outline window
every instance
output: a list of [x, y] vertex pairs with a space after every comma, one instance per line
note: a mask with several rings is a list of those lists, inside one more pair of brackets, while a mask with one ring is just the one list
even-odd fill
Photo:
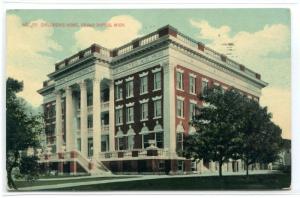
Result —
[[120, 109], [116, 109], [116, 124], [122, 124], [123, 122], [123, 110], [121, 107]]
[[135, 145], [134, 136], [132, 135], [130, 136], [128, 136], [128, 149], [130, 150], [134, 149], [134, 143]]
[[141, 106], [141, 120], [147, 120], [148, 118], [148, 103], [142, 103]]
[[179, 99], [177, 99], [177, 117], [179, 117], [183, 118], [184, 116], [184, 101]]
[[121, 85], [116, 85], [116, 100], [121, 100], [123, 97], [123, 89]]
[[126, 116], [126, 121], [127, 123], [131, 123], [134, 122], [134, 111], [133, 113], [134, 108], [132, 107], [127, 107], [126, 112], [127, 113]]
[[161, 117], [161, 100], [155, 100], [154, 103], [154, 117]]
[[208, 87], [208, 81], [207, 80], [203, 80], [202, 82], [201, 93], [203, 95], [207, 94], [205, 93]]
[[126, 98], [133, 97], [133, 81], [132, 80], [127, 82], [126, 83]]
[[87, 94], [87, 106], [89, 106], [93, 105], [93, 98], [92, 94], [88, 93], [90, 94]]
[[190, 120], [194, 120], [193, 119], [196, 114], [196, 104], [194, 103], [190, 103]]
[[196, 78], [192, 76], [190, 76], [189, 79], [189, 85], [190, 93], [192, 94], [196, 94], [196, 87], [195, 86], [196, 82]]
[[148, 144], [149, 138], [150, 140], [149, 134], [144, 134], [143, 137], [143, 148], [145, 148], [149, 147], [149, 142]]
[[160, 90], [161, 88], [161, 72], [158, 72], [154, 73], [154, 90]]
[[140, 89], [140, 94], [144, 94], [148, 92], [148, 78], [149, 77], [145, 76], [140, 78], [141, 82]]
[[177, 133], [177, 139], [176, 137], [177, 141], [177, 151], [182, 151], [183, 149], [183, 133]]
[[88, 117], [88, 128], [93, 128], [93, 117], [94, 116], [90, 115]]
[[126, 137], [120, 137], [122, 138], [118, 138], [118, 150], [126, 150], [126, 144], [125, 140], [126, 142]]
[[93, 155], [93, 138], [88, 138], [88, 155], [89, 157]]
[[164, 137], [163, 132], [158, 132], [160, 133], [156, 133], [156, 146], [159, 148], [163, 148], [164, 146], [163, 141], [164, 143]]
[[183, 90], [183, 73], [179, 72], [177, 72], [176, 75], [176, 85], [177, 89]]

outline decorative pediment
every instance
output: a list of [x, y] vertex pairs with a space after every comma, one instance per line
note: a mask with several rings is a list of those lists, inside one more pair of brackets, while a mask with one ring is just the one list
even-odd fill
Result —
[[177, 133], [184, 133], [184, 128], [182, 124], [182, 121], [179, 121], [181, 122], [177, 125], [176, 130]]

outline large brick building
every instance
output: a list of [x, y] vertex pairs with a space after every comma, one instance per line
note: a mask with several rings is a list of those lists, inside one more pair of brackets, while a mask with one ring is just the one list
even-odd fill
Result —
[[[213, 84], [220, 85], [225, 89], [233, 86], [255, 100], [259, 100], [261, 89], [267, 85], [257, 73], [196, 41], [186, 36], [171, 26], [165, 26], [145, 36], [136, 39], [120, 47], [110, 50], [95, 44], [54, 65], [56, 70], [48, 75], [49, 80], [45, 81], [42, 88], [38, 91], [44, 98], [44, 112], [46, 120], [46, 126], [45, 131], [48, 148], [41, 159], [41, 163], [47, 164], [61, 173], [66, 172], [70, 173], [87, 172], [93, 174], [100, 174], [110, 171], [114, 172], [177, 173], [194, 170], [202, 171], [206, 170], [214, 172], [217, 168], [213, 162], [208, 163], [198, 162], [196, 166], [192, 161], [181, 156], [177, 153], [183, 148], [183, 136], [196, 131], [188, 123], [194, 114], [196, 105], [202, 105], [202, 101], [197, 97], [206, 87]], [[229, 171], [242, 169], [241, 161], [234, 161], [224, 165], [224, 169]]]

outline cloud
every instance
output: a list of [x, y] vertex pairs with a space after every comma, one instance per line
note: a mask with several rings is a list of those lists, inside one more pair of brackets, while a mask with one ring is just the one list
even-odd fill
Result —
[[[261, 74], [263, 80], [269, 83], [269, 86], [262, 90], [261, 103], [269, 108], [269, 111], [273, 113], [273, 119], [283, 130], [283, 137], [287, 137], [290, 138], [291, 122], [291, 108], [290, 110], [291, 100], [290, 88], [291, 74], [290, 47], [290, 29], [286, 25], [280, 24], [265, 25], [263, 28], [255, 32], [250, 32], [242, 31], [235, 33], [232, 32], [230, 27], [225, 25], [218, 27], [211, 26], [207, 21], [201, 20], [190, 19], [190, 24], [199, 30], [198, 37], [201, 40], [205, 40], [209, 47], [224, 54], [232, 53], [228, 56]], [[228, 46], [224, 45], [224, 43], [233, 43], [232, 51], [228, 51]]]
[[288, 90], [280, 88], [270, 87], [266, 87], [266, 88], [262, 90], [262, 96], [260, 100], [260, 103], [264, 106], [268, 106], [268, 109], [272, 111], [273, 117], [273, 121], [279, 125], [283, 130], [283, 132], [282, 136], [285, 138], [291, 138], [291, 103], [291, 94], [290, 90]]
[[18, 95], [29, 101], [32, 105], [37, 106], [41, 104], [42, 98], [36, 91], [42, 87], [42, 81], [46, 79], [47, 74], [53, 71], [55, 60], [44, 54], [62, 50], [62, 47], [51, 38], [53, 34], [53, 28], [44, 28], [40, 26], [33, 27], [32, 24], [41, 24], [46, 21], [40, 20], [31, 21], [28, 25], [24, 26], [21, 18], [16, 15], [7, 15], [7, 63], [6, 61], [7, 69], [7, 75], [16, 79], [24, 82], [24, 90]]
[[98, 30], [92, 27], [83, 27], [73, 35], [76, 41], [75, 48], [76, 50], [85, 48], [89, 46], [94, 43], [96, 43], [104, 47], [109, 48], [114, 48], [126, 43], [138, 37], [141, 29], [142, 25], [139, 21], [134, 18], [130, 16], [125, 15], [121, 15], [117, 16], [114, 16], [106, 23], [111, 24], [119, 23], [117, 24], [125, 24], [121, 27], [107, 27], [103, 30]]

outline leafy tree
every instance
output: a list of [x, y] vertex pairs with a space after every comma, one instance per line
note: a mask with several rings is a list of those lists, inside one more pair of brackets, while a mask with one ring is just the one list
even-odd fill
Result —
[[245, 99], [243, 107], [240, 111], [243, 111], [243, 123], [240, 129], [240, 135], [243, 139], [239, 153], [239, 158], [243, 160], [245, 164], [246, 168], [246, 174], [249, 175], [249, 165], [256, 163], [269, 163], [276, 160], [281, 144], [282, 140], [281, 135], [281, 129], [271, 121], [272, 114], [268, 112], [267, 107], [261, 107], [258, 102], [249, 99]]
[[187, 136], [184, 142], [184, 156], [202, 159], [205, 161], [210, 161], [210, 160], [218, 162], [219, 168], [219, 175], [222, 176], [222, 165], [230, 159], [234, 159], [239, 155], [237, 155], [240, 143], [242, 140], [239, 135], [239, 129], [242, 123], [242, 113], [240, 110], [242, 107], [243, 96], [240, 95], [239, 92], [234, 89], [230, 89], [224, 93], [221, 87], [213, 87], [206, 90], [200, 98], [207, 104], [198, 109], [197, 114], [191, 123], [196, 129], [196, 134]]
[[[28, 175], [33, 174], [29, 169], [37, 169], [36, 166], [25, 166], [31, 160], [23, 159], [21, 153], [25, 150], [30, 147], [34, 148], [39, 147], [39, 136], [42, 130], [42, 117], [39, 115], [34, 115], [27, 113], [25, 105], [24, 100], [21, 100], [15, 95], [23, 90], [23, 83], [11, 78], [8, 78], [6, 84], [6, 165], [7, 173], [8, 187], [16, 189], [12, 174], [13, 169], [22, 167], [21, 170], [21, 174]], [[31, 158], [36, 162], [37, 158]], [[24, 169], [24, 167], [28, 168], [27, 172]]]

